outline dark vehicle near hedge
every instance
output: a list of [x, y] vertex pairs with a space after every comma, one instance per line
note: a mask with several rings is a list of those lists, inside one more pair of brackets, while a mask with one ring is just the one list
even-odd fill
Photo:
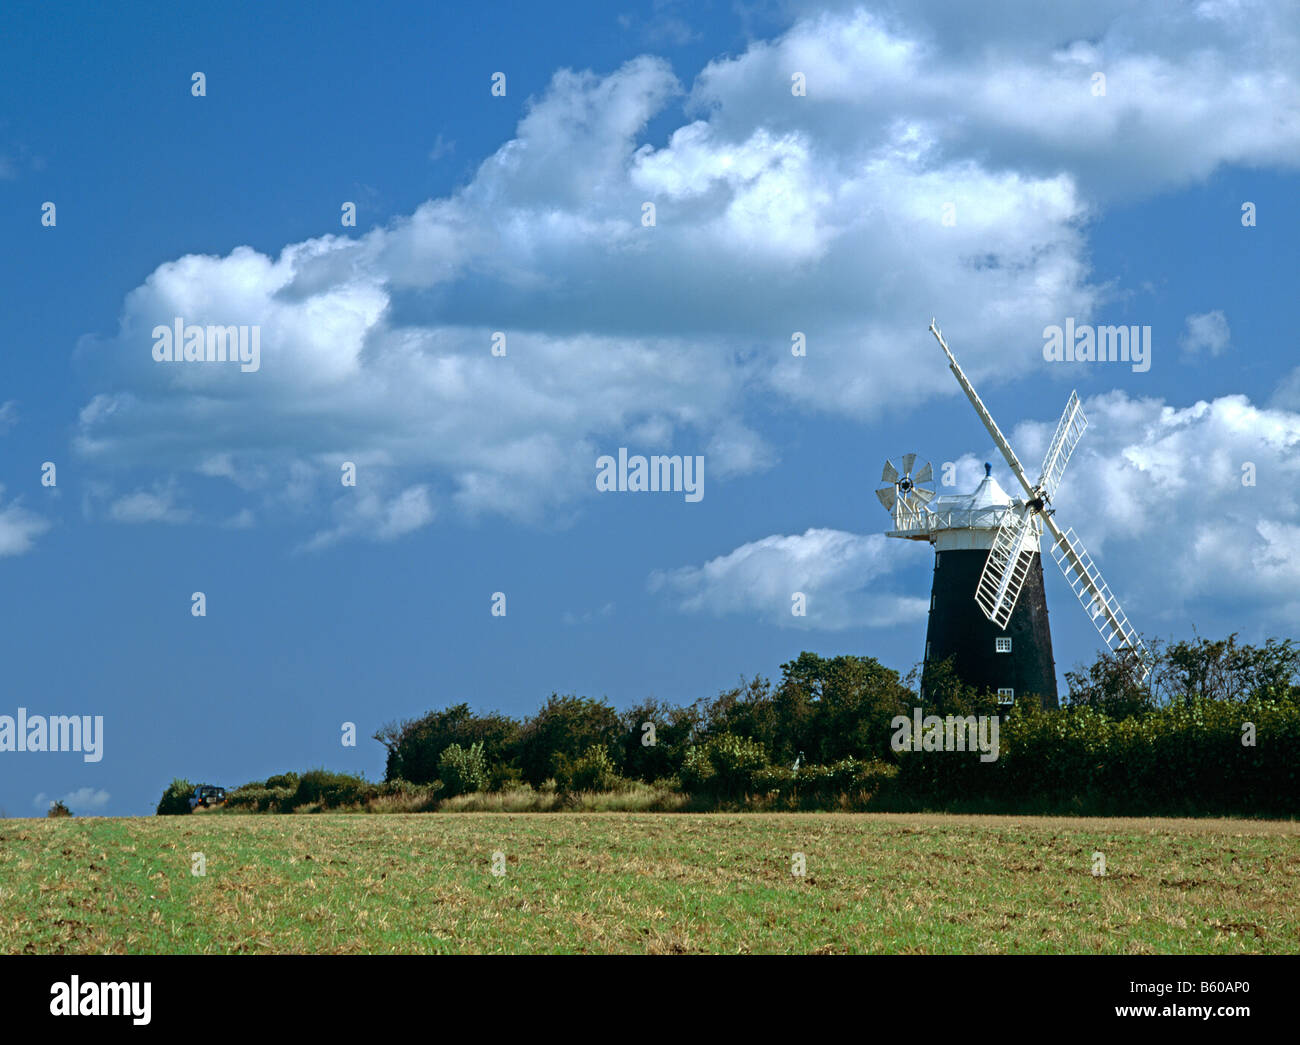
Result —
[[200, 785], [195, 788], [189, 800], [192, 809], [208, 808], [226, 804], [226, 789], [215, 785]]

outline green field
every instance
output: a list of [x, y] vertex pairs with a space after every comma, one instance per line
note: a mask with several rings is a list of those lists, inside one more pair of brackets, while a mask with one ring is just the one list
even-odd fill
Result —
[[[560, 814], [232, 816], [0, 821], [0, 951], [7, 953], [191, 952], [823, 952], [1295, 953], [1300, 950], [1300, 822], [1084, 819], [863, 814]], [[1093, 876], [1093, 852], [1104, 853], [1107, 875]], [[490, 873], [494, 852], [504, 853], [505, 876]], [[806, 876], [791, 874], [796, 851], [806, 857]], [[204, 854], [206, 875], [192, 875], [193, 853]]]

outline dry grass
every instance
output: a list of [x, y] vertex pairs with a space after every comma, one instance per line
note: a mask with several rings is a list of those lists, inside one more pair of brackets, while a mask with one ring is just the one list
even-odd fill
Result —
[[[632, 782], [619, 790], [596, 792], [558, 792], [553, 786], [535, 789], [526, 784], [502, 791], [479, 792], [442, 799], [436, 790], [429, 788], [415, 788], [403, 794], [385, 795], [350, 805], [327, 807], [318, 801], [292, 807], [291, 814], [342, 813], [405, 813], [438, 812], [450, 813], [483, 812], [529, 813], [536, 812], [675, 812], [689, 807], [689, 797], [677, 791], [640, 782]], [[217, 810], [207, 810], [225, 815], [250, 815], [251, 809], [227, 806]]]

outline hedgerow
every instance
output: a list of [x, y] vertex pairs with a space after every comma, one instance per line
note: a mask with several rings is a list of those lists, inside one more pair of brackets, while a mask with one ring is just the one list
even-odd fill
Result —
[[[229, 792], [229, 812], [285, 812], [339, 809], [406, 810], [493, 808], [567, 809], [602, 801], [614, 807], [692, 808], [979, 809], [984, 811], [1220, 815], [1296, 815], [1300, 808], [1300, 645], [1270, 638], [1261, 647], [1239, 643], [1235, 637], [1152, 644], [1149, 673], [1124, 654], [1103, 652], [1092, 665], [1065, 673], [1069, 686], [1061, 708], [1044, 709], [1031, 697], [1001, 709], [995, 695], [966, 686], [947, 662], [931, 663], [905, 679], [870, 657], [802, 655], [783, 665], [776, 685], [759, 676], [685, 707], [648, 699], [620, 713], [604, 700], [552, 694], [535, 715], [519, 721], [498, 713], [476, 713], [467, 702], [382, 728], [374, 735], [388, 750], [385, 784], [326, 770], [279, 774]], [[998, 725], [998, 752], [894, 750], [894, 721], [920, 716], [973, 716]], [[157, 812], [188, 813], [189, 782], [177, 779], [164, 794]]]

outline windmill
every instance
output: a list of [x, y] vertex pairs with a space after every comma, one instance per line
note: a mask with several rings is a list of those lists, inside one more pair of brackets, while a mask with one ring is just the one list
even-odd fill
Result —
[[1072, 528], [1064, 533], [1054, 519], [1055, 511], [1050, 505], [1070, 457], [1088, 424], [1076, 392], [1072, 392], [1047, 451], [1037, 483], [1031, 484], [1018, 458], [968, 380], [932, 319], [929, 328], [942, 348], [957, 379], [1025, 493], [1025, 499], [1002, 520], [976, 589], [976, 601], [989, 619], [1004, 629], [1015, 607], [1028, 570], [1027, 558], [1038, 551], [1039, 522], [1053, 537], [1052, 556], [1110, 650], [1128, 651], [1136, 656], [1143, 681], [1149, 673], [1149, 656], [1140, 638]]
[[1088, 423], [1075, 392], [1071, 394], [1048, 450], [1037, 482], [1032, 483], [1010, 445], [970, 383], [932, 320], [930, 329], [945, 352], [953, 372], [1021, 488], [1023, 496], [1013, 497], [1001, 488], [987, 463], [983, 480], [972, 494], [938, 495], [918, 484], [933, 479], [929, 464], [913, 473], [914, 455], [905, 455], [901, 474], [888, 461], [881, 479], [891, 485], [875, 491], [894, 522], [888, 536], [928, 542], [935, 547], [935, 566], [925, 653], [926, 663], [952, 658], [955, 670], [965, 683], [998, 692], [1000, 703], [1013, 703], [1017, 694], [1037, 694], [1046, 706], [1057, 705], [1057, 689], [1040, 553], [1043, 530], [1053, 538], [1052, 556], [1110, 649], [1132, 652], [1143, 680], [1150, 670], [1144, 645], [1072, 529], [1062, 532], [1051, 504], [1069, 460]]

